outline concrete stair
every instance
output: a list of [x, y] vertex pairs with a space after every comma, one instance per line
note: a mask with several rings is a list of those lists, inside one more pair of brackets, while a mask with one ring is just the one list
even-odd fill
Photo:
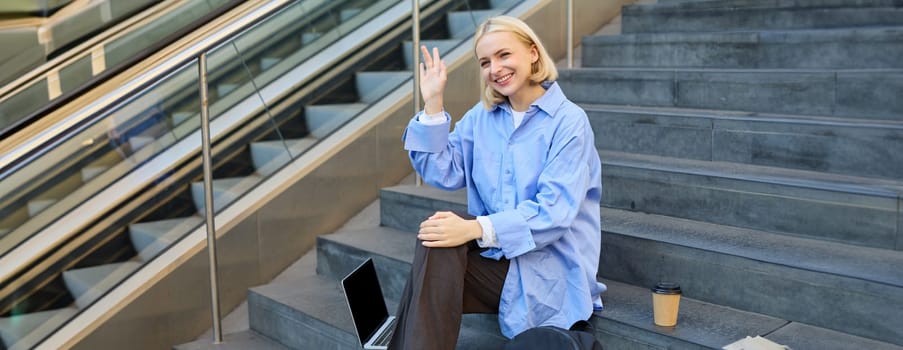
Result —
[[903, 148], [903, 124], [898, 122], [849, 118], [824, 118], [761, 113], [690, 109], [667, 107], [646, 107], [615, 105], [582, 104], [596, 133], [596, 146], [601, 149], [629, 153], [655, 155], [669, 157], [739, 163], [867, 177], [898, 179], [903, 170], [903, 153], [894, 151]]
[[[900, 311], [903, 307], [903, 277], [898, 268], [903, 262], [903, 182], [900, 177], [903, 106], [897, 97], [903, 90], [903, 71], [894, 55], [880, 56], [899, 49], [900, 1], [838, 0], [750, 1], [661, 1], [657, 4], [626, 6], [623, 18], [623, 37], [584, 37], [584, 68], [562, 71], [559, 81], [569, 98], [584, 107], [596, 133], [596, 143], [603, 163], [602, 250], [599, 277], [610, 289], [602, 295], [606, 308], [592, 317], [599, 338], [608, 349], [716, 349], [747, 336], [760, 335], [795, 349], [903, 349]], [[399, 298], [410, 268], [418, 223], [437, 210], [467, 211], [465, 193], [402, 185], [381, 190], [378, 224], [343, 229], [317, 239], [316, 263], [296, 282], [255, 287], [249, 294], [250, 334], [263, 334], [293, 348], [356, 348], [348, 316], [334, 311], [345, 307], [337, 281], [366, 257], [374, 259], [386, 298], [391, 304]], [[678, 326], [670, 329], [653, 325], [649, 287], [663, 278], [678, 281], [684, 290]], [[498, 319], [483, 316], [466, 318], [461, 341], [474, 347], [501, 348], [497, 333], [487, 332]], [[446, 50], [455, 43], [438, 41], [426, 44]], [[477, 328], [484, 332], [465, 336], [467, 330]], [[457, 14], [454, 22], [470, 16]]]
[[[893, 38], [900, 25], [902, 2], [811, 0], [787, 1], [660, 1], [656, 4], [626, 5], [622, 14], [622, 35], [584, 37], [583, 68], [563, 71], [559, 81], [569, 98], [584, 107], [593, 126], [603, 165], [603, 251], [599, 274], [604, 279], [646, 288], [663, 279], [680, 281], [686, 298], [781, 320], [785, 323], [760, 335], [795, 349], [902, 349], [903, 332], [885, 321], [897, 318], [891, 310], [903, 309], [903, 276], [896, 267], [903, 260], [901, 199], [903, 190], [899, 157], [902, 110], [899, 102], [885, 93], [903, 85], [898, 63], [876, 57], [883, 50], [894, 51], [901, 41]], [[630, 332], [605, 339], [626, 348], [696, 348], [669, 342], [656, 342], [662, 337]], [[635, 329], [609, 323], [602, 331]], [[602, 298], [620, 291], [613, 287]], [[606, 299], [609, 309], [620, 306]], [[677, 329], [685, 325], [682, 312]], [[724, 342], [703, 347], [720, 348]]]
[[903, 68], [903, 61], [896, 58], [903, 55], [903, 27], [893, 27], [840, 28], [836, 29], [748, 31], [691, 33], [673, 32], [633, 34], [625, 34], [617, 36], [593, 36], [584, 38], [582, 42], [582, 67], [678, 67], [810, 69]]
[[622, 33], [631, 33], [654, 32], [659, 33], [682, 32], [701, 32], [835, 28], [883, 26], [895, 26], [903, 24], [903, 2], [896, 0], [796, 0], [792, 1], [774, 0], [726, 0], [712, 1], [690, 0], [661, 0], [654, 4], [639, 4], [624, 6], [622, 13]]
[[[852, 248], [846, 245], [808, 239], [792, 238], [765, 232], [602, 207], [603, 233], [603, 259], [600, 263], [600, 274], [610, 290], [602, 295], [607, 308], [593, 317], [599, 337], [605, 341], [605, 346], [620, 349], [627, 345], [647, 344], [647, 348], [717, 348], [748, 335], [793, 334], [786, 327], [803, 327], [828, 335], [840, 343], [833, 348], [898, 348], [892, 345], [815, 326], [799, 321], [791, 322], [774, 310], [751, 311], [751, 305], [762, 308], [793, 309], [794, 303], [806, 301], [813, 322], [827, 322], [819, 319], [827, 309], [845, 316], [827, 316], [828, 322], [845, 323], [877, 333], [892, 331], [892, 327], [880, 326], [886, 318], [874, 317], [868, 326], [857, 323], [876, 314], [860, 309], [865, 301], [876, 309], [886, 308], [882, 317], [893, 313], [891, 304], [900, 305], [901, 278], [890, 262], [903, 259], [894, 251], [869, 248]], [[327, 261], [341, 273], [365, 256], [374, 256], [375, 263], [388, 267], [399, 266], [399, 261], [411, 261], [413, 254], [412, 236], [422, 218], [438, 210], [460, 211], [467, 207], [464, 191], [446, 192], [427, 187], [397, 186], [382, 190], [380, 201], [380, 221], [384, 227], [343, 232], [321, 237], [318, 246], [320, 267]], [[671, 329], [652, 325], [649, 286], [665, 276], [680, 280], [684, 294], [678, 328]], [[888, 288], [887, 284], [893, 284], [897, 298], [875, 300], [874, 288]], [[788, 305], [773, 305], [773, 297], [789, 290], [798, 294]], [[785, 343], [795, 349], [817, 349], [814, 338]], [[857, 305], [845, 310], [844, 302], [818, 303], [814, 301], [839, 296], [855, 298], [844, 300]], [[385, 282], [388, 295], [404, 284], [403, 280]], [[858, 285], [869, 279], [871, 286]]]
[[903, 91], [903, 70], [895, 69], [861, 70], [693, 69], [613, 68], [585, 68], [577, 70], [561, 70], [559, 82], [569, 99], [578, 103], [721, 110], [734, 111], [903, 121], [903, 100], [897, 98]]

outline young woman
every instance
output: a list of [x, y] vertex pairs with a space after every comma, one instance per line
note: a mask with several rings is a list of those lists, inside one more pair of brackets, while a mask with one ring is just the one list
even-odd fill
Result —
[[498, 313], [502, 334], [510, 338], [534, 326], [551, 325], [567, 329], [577, 321], [588, 319], [595, 308], [601, 309], [600, 293], [607, 288], [596, 280], [601, 247], [600, 206], [601, 192], [601, 167], [592, 132], [584, 110], [566, 99], [556, 82], [558, 70], [534, 32], [521, 20], [506, 16], [492, 17], [478, 27], [474, 40], [474, 51], [481, 71], [482, 101], [468, 111], [449, 134], [450, 117], [442, 108], [447, 69], [435, 47], [431, 53], [422, 46], [421, 92], [426, 108], [412, 119], [405, 132], [404, 141], [415, 169], [429, 185], [448, 190], [467, 189], [469, 214], [477, 217], [469, 220], [450, 212], [438, 212], [421, 222], [412, 273], [397, 311], [398, 323], [390, 349], [455, 349], [462, 313]]

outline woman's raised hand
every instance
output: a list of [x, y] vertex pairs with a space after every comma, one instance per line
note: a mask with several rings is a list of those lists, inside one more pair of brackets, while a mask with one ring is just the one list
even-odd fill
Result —
[[420, 64], [420, 90], [425, 103], [424, 111], [428, 114], [440, 113], [443, 109], [443, 94], [447, 79], [446, 67], [445, 62], [441, 60], [438, 48], [434, 47], [432, 57], [426, 46], [421, 46], [423, 60]]

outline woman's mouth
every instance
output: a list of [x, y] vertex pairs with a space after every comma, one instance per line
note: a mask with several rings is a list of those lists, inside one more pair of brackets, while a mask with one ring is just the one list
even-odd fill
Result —
[[506, 84], [507, 83], [512, 79], [514, 74], [512, 73], [510, 73], [495, 79], [495, 83], [502, 85]]

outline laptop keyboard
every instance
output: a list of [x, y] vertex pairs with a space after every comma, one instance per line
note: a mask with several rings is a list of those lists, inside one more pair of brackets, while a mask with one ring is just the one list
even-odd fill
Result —
[[390, 322], [388, 326], [385, 331], [378, 335], [378, 337], [374, 340], [372, 344], [376, 346], [387, 346], [391, 339], [393, 334], [394, 334], [397, 318], [393, 318]]

